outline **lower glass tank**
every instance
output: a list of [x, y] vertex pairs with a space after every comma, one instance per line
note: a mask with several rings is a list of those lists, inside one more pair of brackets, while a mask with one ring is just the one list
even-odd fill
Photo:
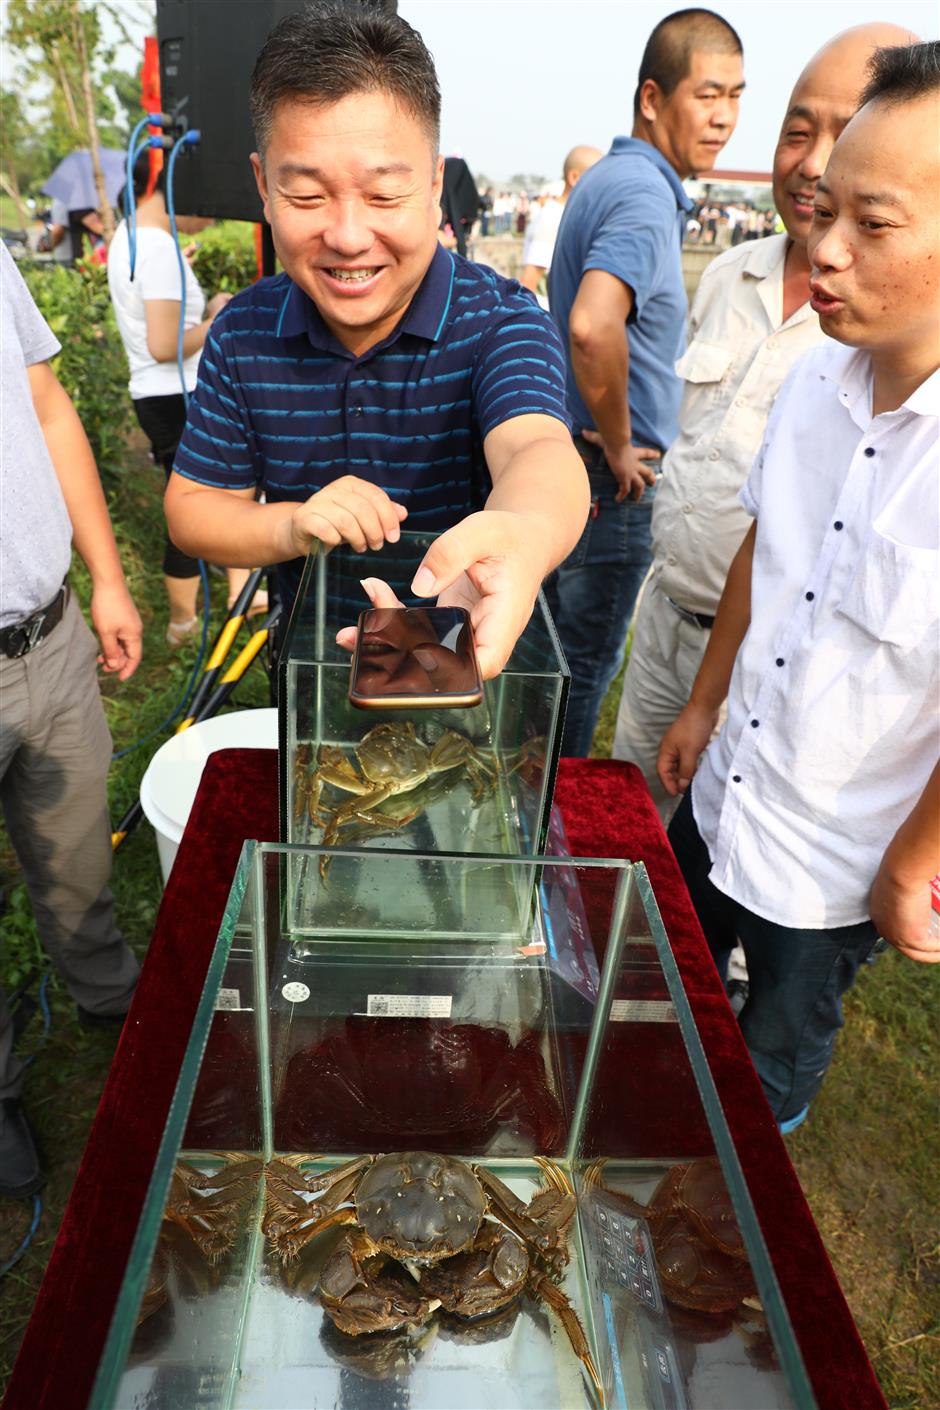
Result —
[[363, 886], [385, 892], [420, 859], [428, 897], [404, 936], [336, 933], [333, 900], [323, 901], [326, 931], [318, 935], [316, 907], [301, 938], [291, 929], [299, 867], [318, 874], [323, 852], [247, 843], [197, 1017], [91, 1403], [137, 1410], [289, 1410], [312, 1407], [654, 1407], [659, 1410], [813, 1406], [812, 1397], [642, 866], [558, 858], [486, 859], [506, 871], [497, 888], [514, 897], [514, 927], [480, 937], [467, 915], [452, 923], [454, 897], [473, 897], [476, 858], [336, 850], [330, 864], [373, 873]]

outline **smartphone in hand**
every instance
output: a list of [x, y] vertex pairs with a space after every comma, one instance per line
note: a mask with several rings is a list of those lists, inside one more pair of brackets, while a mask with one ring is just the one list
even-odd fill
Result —
[[474, 706], [482, 701], [482, 682], [475, 651], [469, 614], [463, 607], [423, 607], [419, 608], [369, 608], [360, 614], [350, 677], [349, 700], [354, 706], [365, 709], [423, 709]]

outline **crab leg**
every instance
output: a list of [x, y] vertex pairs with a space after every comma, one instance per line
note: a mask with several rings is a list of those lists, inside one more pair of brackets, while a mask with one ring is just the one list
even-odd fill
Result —
[[582, 1363], [594, 1387], [600, 1406], [605, 1406], [604, 1389], [594, 1362], [581, 1322], [567, 1297], [548, 1276], [532, 1268], [528, 1278], [528, 1285], [533, 1294], [547, 1304], [558, 1316], [568, 1336], [575, 1354]]
[[[374, 1160], [375, 1156], [365, 1156], [342, 1164], [321, 1176], [306, 1176], [298, 1169], [299, 1159], [273, 1159], [266, 1168], [266, 1193], [267, 1213], [262, 1227], [284, 1262], [293, 1260], [303, 1246], [320, 1233], [336, 1224], [355, 1223], [356, 1215], [353, 1208], [341, 1208], [351, 1196], [363, 1172]], [[315, 1202], [304, 1200], [303, 1195], [321, 1193], [321, 1198]]]
[[[550, 1266], [553, 1271], [560, 1273], [568, 1259], [567, 1250], [557, 1237], [558, 1232], [566, 1228], [574, 1216], [576, 1202], [573, 1193], [563, 1195], [557, 1187], [554, 1191], [543, 1190], [539, 1192], [530, 1204], [523, 1203], [506, 1185], [490, 1172], [474, 1165], [474, 1172], [490, 1199], [499, 1218]], [[546, 1206], [545, 1215], [537, 1219], [532, 1217], [531, 1208], [535, 1201], [542, 1201], [539, 1211]], [[551, 1193], [554, 1198], [549, 1202], [541, 1199]]]

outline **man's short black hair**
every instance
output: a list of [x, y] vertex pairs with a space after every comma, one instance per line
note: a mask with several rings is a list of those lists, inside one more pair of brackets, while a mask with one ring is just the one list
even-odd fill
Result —
[[859, 107], [876, 100], [895, 104], [912, 101], [940, 90], [940, 40], [910, 45], [876, 49], [868, 63], [870, 78], [860, 97]]
[[279, 101], [294, 100], [315, 105], [330, 105], [359, 92], [387, 93], [423, 124], [437, 152], [439, 141], [441, 99], [433, 59], [420, 35], [401, 17], [365, 3], [355, 10], [327, 0], [281, 20], [272, 30], [256, 61], [249, 89], [250, 108], [258, 150], [263, 155], [269, 138], [274, 111]]
[[694, 52], [743, 54], [743, 46], [739, 36], [732, 26], [716, 13], [706, 9], [690, 8], [673, 13], [658, 23], [650, 35], [641, 61], [634, 101], [634, 118], [640, 115], [640, 92], [646, 80], [654, 80], [667, 99], [691, 70], [691, 59]]

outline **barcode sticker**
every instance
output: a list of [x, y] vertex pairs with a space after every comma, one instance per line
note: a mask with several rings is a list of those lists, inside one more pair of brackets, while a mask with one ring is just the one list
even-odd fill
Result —
[[452, 996], [446, 995], [369, 994], [367, 998], [367, 1015], [381, 1017], [420, 1017], [447, 1018], [451, 1017]]
[[678, 1021], [674, 1006], [670, 1001], [662, 1000], [614, 999], [611, 1004], [610, 1017], [611, 1022], [651, 1022], [658, 1023]]
[[240, 990], [236, 988], [220, 988], [216, 1001], [214, 1006], [216, 1010], [237, 1010], [241, 1009]]

